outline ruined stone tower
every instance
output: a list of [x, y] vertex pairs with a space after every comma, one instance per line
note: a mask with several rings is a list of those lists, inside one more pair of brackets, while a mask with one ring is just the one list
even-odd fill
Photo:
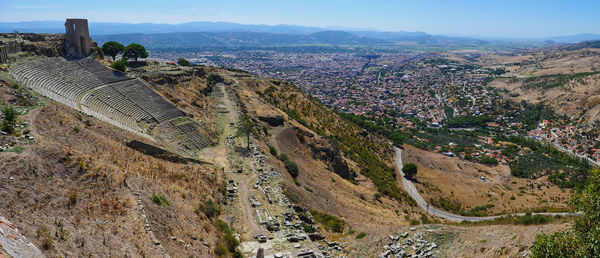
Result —
[[65, 26], [66, 31], [65, 38], [65, 48], [67, 56], [74, 57], [82, 57], [86, 56], [90, 54], [90, 39], [87, 19], [66, 19]]

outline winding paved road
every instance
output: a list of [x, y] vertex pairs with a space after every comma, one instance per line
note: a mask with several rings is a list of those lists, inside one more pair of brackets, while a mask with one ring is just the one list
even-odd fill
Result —
[[[506, 215], [493, 216], [481, 217], [471, 217], [463, 216], [456, 214], [449, 213], [438, 209], [429, 205], [423, 198], [418, 191], [413, 182], [407, 179], [402, 171], [403, 162], [402, 161], [402, 151], [399, 147], [395, 147], [396, 155], [395, 161], [401, 175], [403, 187], [416, 202], [419, 207], [420, 207], [429, 214], [438, 217], [457, 222], [468, 221], [474, 222], [477, 221], [491, 220], [502, 217]], [[570, 216], [579, 215], [582, 213], [572, 213], [566, 212], [552, 213], [548, 213], [544, 212], [542, 213], [532, 213], [535, 214], [546, 215], [555, 216], [553, 215]], [[511, 214], [514, 215], [519, 216], [523, 216], [526, 214], [524, 213]]]

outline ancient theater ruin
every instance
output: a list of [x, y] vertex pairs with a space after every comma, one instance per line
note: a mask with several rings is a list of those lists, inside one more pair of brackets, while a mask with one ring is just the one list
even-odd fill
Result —
[[188, 116], [174, 105], [155, 92], [146, 82], [140, 79], [129, 77], [122, 73], [108, 68], [96, 61], [93, 57], [89, 57], [90, 51], [90, 39], [86, 19], [67, 19], [65, 40], [64, 44], [66, 54], [73, 59], [41, 57], [39, 56], [22, 59], [11, 65], [10, 72], [14, 78], [43, 95], [72, 108], [98, 118], [123, 129], [159, 142], [171, 150], [193, 157], [201, 149], [209, 145], [208, 138], [200, 123]]

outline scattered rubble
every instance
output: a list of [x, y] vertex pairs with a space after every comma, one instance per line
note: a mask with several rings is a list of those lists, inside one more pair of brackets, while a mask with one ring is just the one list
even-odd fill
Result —
[[[396, 257], [415, 257], [419, 258], [426, 257], [437, 257], [433, 254], [433, 250], [438, 247], [436, 243], [425, 240], [422, 232], [415, 232], [411, 238], [407, 238], [409, 235], [408, 231], [398, 235], [394, 234], [389, 234], [389, 243], [383, 247], [385, 251], [378, 256], [379, 258]], [[415, 228], [410, 228], [410, 231], [415, 231]], [[402, 241], [400, 240], [401, 238], [406, 240]]]

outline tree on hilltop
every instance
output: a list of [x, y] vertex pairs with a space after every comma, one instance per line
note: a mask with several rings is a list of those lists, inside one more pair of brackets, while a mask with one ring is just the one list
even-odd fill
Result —
[[405, 164], [402, 168], [402, 171], [405, 175], [408, 178], [413, 180], [417, 173], [417, 166], [413, 163], [407, 163], [409, 164]]
[[139, 58], [146, 58], [148, 57], [148, 53], [145, 48], [141, 45], [136, 43], [132, 43], [125, 47], [123, 51], [123, 57], [127, 58], [128, 59], [133, 59], [137, 63]]
[[108, 41], [102, 45], [102, 51], [107, 55], [112, 57], [113, 61], [115, 61], [116, 55], [123, 52], [125, 48], [121, 43], [114, 41]]
[[187, 60], [183, 58], [179, 58], [181, 59], [178, 59], [177, 64], [181, 66], [190, 66], [190, 62]]

